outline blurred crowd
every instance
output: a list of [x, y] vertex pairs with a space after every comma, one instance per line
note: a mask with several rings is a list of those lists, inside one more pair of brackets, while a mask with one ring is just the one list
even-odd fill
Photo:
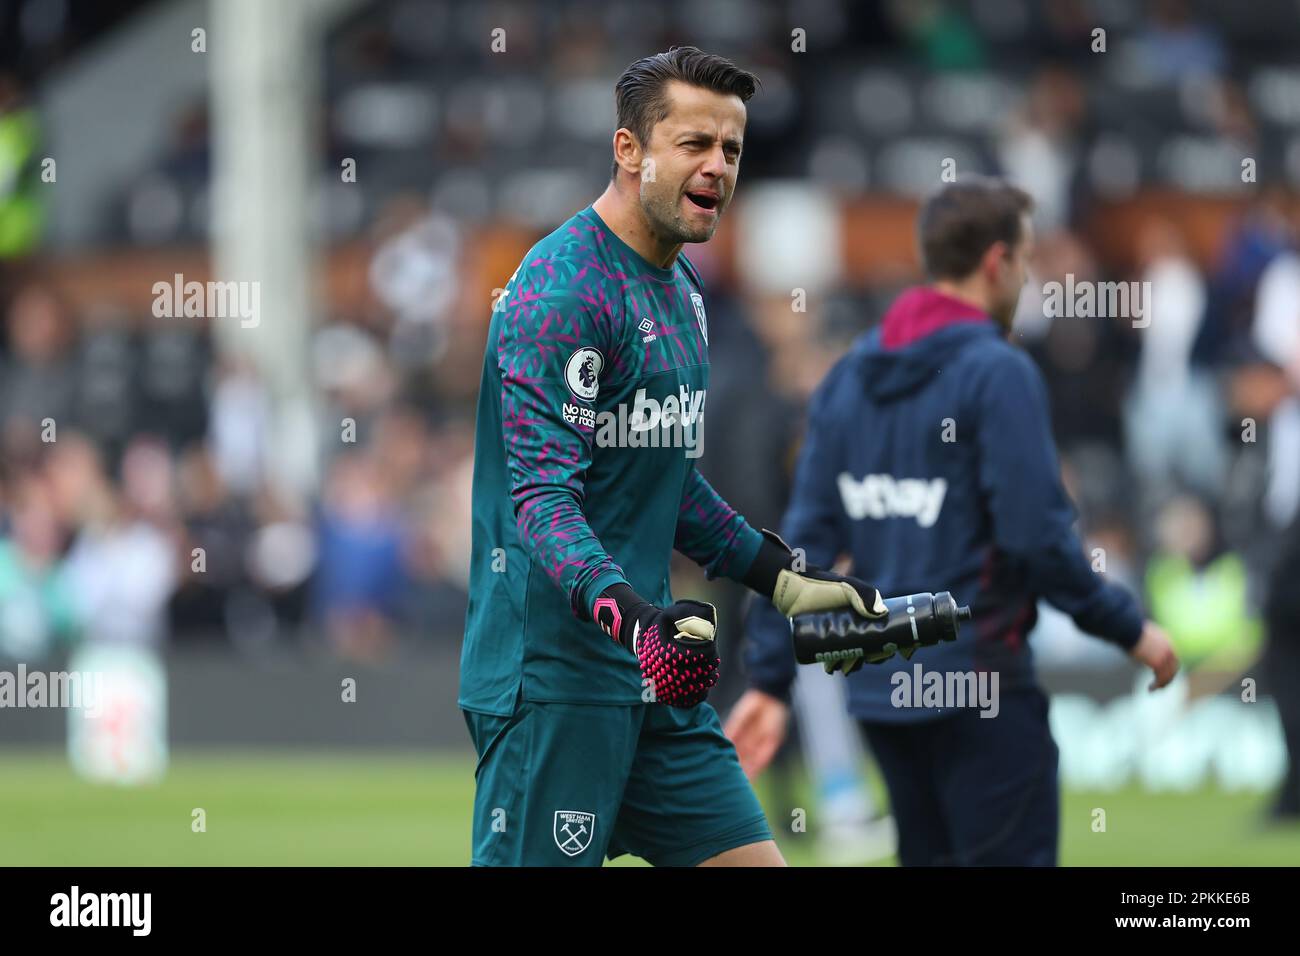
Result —
[[[119, 312], [74, 315], [49, 277], [29, 274], [6, 296], [6, 348], [0, 379], [3, 469], [0, 473], [0, 655], [37, 659], [67, 642], [85, 638], [158, 644], [169, 633], [181, 639], [228, 639], [252, 651], [280, 643], [324, 638], [341, 652], [370, 656], [387, 651], [397, 628], [446, 636], [464, 609], [463, 516], [471, 438], [465, 422], [441, 425], [401, 390], [395, 368], [384, 351], [350, 325], [326, 324], [316, 333], [322, 431], [334, 430], [319, 495], [309, 500], [274, 485], [265, 475], [267, 395], [248, 362], [218, 359], [205, 329], [169, 320], [135, 320]], [[365, 440], [341, 441], [338, 422], [350, 417]]]

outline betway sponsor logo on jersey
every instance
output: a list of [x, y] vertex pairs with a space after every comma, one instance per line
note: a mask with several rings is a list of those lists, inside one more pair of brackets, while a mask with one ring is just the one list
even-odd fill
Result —
[[707, 390], [681, 385], [678, 391], [658, 398], [650, 396], [644, 388], [638, 389], [630, 403], [620, 403], [613, 409], [593, 414], [590, 409], [566, 404], [564, 412], [565, 420], [582, 428], [595, 428], [594, 442], [599, 447], [624, 448], [683, 448], [688, 458], [696, 458], [703, 454], [703, 419]]
[[680, 422], [684, 426], [694, 426], [702, 415], [707, 390], [700, 389], [694, 390], [683, 384], [675, 395], [671, 394], [665, 397], [661, 401], [648, 397], [644, 388], [638, 390], [635, 395], [629, 422], [634, 429], [650, 430], [660, 426], [671, 426]]
[[928, 528], [934, 525], [940, 513], [947, 488], [946, 479], [897, 479], [887, 474], [869, 474], [858, 480], [845, 471], [838, 476], [838, 486], [846, 513], [853, 519], [914, 518], [922, 528]]

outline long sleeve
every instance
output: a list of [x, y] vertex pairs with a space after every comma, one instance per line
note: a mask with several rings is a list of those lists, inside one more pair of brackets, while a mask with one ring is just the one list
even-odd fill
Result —
[[692, 468], [687, 479], [679, 510], [674, 543], [674, 548], [703, 567], [710, 579], [721, 576], [739, 580], [753, 560], [761, 542], [761, 535], [722, 499], [698, 470]]
[[1081, 630], [1129, 649], [1137, 642], [1142, 626], [1142, 616], [1133, 595], [1093, 571], [1074, 528], [1075, 512], [1061, 483], [1057, 455], [1049, 421], [1047, 393], [1039, 371], [1028, 356], [1017, 350], [1006, 350], [1004, 358], [986, 368], [978, 387], [979, 415], [980, 484], [990, 509], [994, 542], [1007, 559], [1021, 568], [1032, 591], [1072, 618]]
[[549, 264], [545, 273], [520, 270], [507, 290], [497, 346], [502, 382], [501, 400], [504, 444], [512, 499], [521, 542], [550, 577], [568, 596], [574, 615], [587, 620], [595, 598], [610, 585], [626, 581], [624, 574], [591, 530], [583, 510], [585, 476], [592, 457], [595, 400], [603, 372], [608, 372], [614, 339], [607, 323], [597, 319], [599, 308], [583, 299], [583, 293], [554, 278]]

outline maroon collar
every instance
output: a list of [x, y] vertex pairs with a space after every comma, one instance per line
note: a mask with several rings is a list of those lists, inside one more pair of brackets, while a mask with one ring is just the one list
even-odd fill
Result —
[[989, 317], [975, 306], [925, 286], [909, 288], [896, 299], [887, 312], [881, 324], [881, 344], [886, 349], [899, 349], [942, 329], [957, 323], [989, 321]]

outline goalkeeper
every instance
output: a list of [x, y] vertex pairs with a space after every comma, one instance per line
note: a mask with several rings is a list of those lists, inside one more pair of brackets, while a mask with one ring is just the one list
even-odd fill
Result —
[[761, 808], [706, 696], [717, 679], [714, 607], [697, 601], [674, 601], [669, 592], [669, 557], [674, 548], [704, 566], [709, 577], [733, 577], [771, 599], [781, 613], [849, 606], [866, 615], [885, 613], [879, 594], [864, 582], [810, 569], [797, 571], [794, 556], [772, 535], [759, 534], [718, 497], [694, 466], [708, 385], [708, 332], [699, 274], [680, 251], [682, 244], [710, 239], [735, 187], [747, 110], [757, 79], [725, 60], [686, 46], [633, 63], [618, 80], [613, 179], [603, 195], [533, 247], [513, 275], [491, 318], [478, 406], [472, 513], [472, 569], [459, 698], [478, 756], [471, 859], [475, 865], [596, 865], [627, 851], [658, 865], [783, 865]]

